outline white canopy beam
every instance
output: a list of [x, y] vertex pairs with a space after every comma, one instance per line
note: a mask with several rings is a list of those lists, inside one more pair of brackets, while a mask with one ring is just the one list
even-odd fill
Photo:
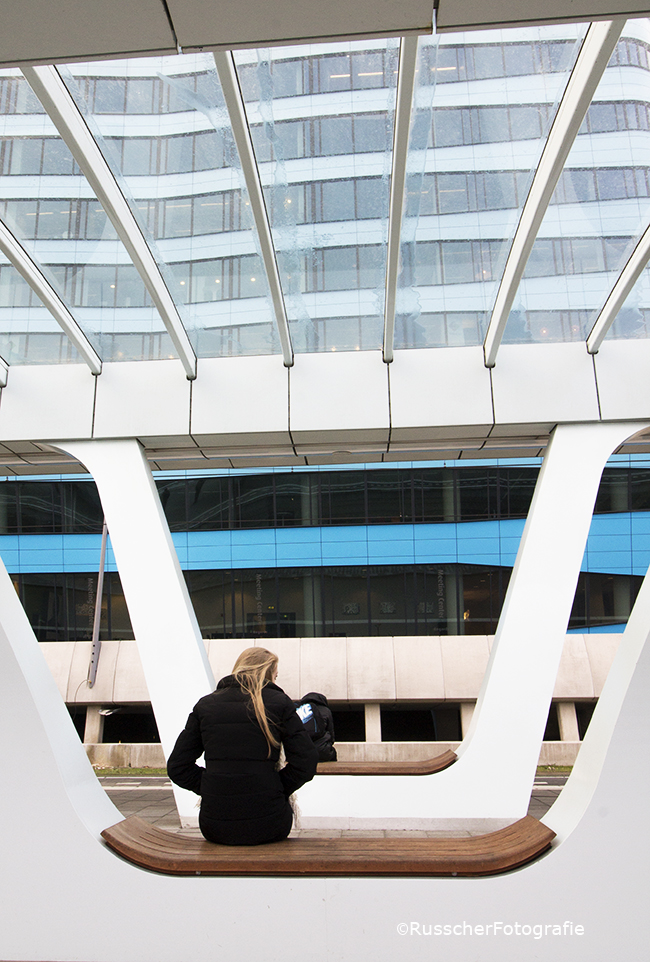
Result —
[[650, 226], [648, 226], [625, 265], [611, 291], [587, 338], [587, 349], [590, 354], [597, 354], [602, 342], [616, 317], [650, 259]]
[[173, 342], [188, 378], [195, 379], [197, 359], [173, 299], [166, 285], [154, 256], [124, 195], [85, 120], [55, 67], [51, 66], [22, 67], [23, 73], [89, 182], [139, 273]]
[[[54, 318], [71, 341], [94, 375], [102, 374], [102, 361], [69, 309], [47, 279], [40, 268], [4, 223], [0, 220], [0, 249], [35, 293]], [[6, 386], [6, 374], [5, 383], [0, 386]]]
[[515, 233], [497, 295], [484, 342], [485, 367], [494, 367], [512, 305], [543, 218], [571, 148], [625, 23], [625, 19], [591, 23], [588, 30], [570, 77], [548, 137]]
[[392, 159], [385, 297], [383, 355], [385, 363], [392, 363], [394, 356], [394, 339], [397, 284], [400, 262], [400, 242], [407, 172], [406, 167], [409, 142], [409, 136], [418, 54], [418, 37], [402, 37], [400, 49]]
[[230, 120], [234, 139], [238, 152], [248, 194], [249, 202], [258, 236], [263, 264], [266, 275], [280, 339], [284, 363], [287, 368], [293, 366], [294, 360], [290, 331], [267, 210], [243, 100], [232, 55], [229, 51], [214, 51], [214, 58]]
[[4, 359], [0, 357], [0, 388], [7, 387], [9, 366]]

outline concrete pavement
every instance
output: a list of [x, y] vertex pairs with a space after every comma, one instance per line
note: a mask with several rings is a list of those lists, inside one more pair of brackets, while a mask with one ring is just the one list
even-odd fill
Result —
[[[157, 776], [101, 776], [99, 780], [109, 796], [124, 817], [136, 814], [159, 827], [170, 831], [181, 832], [180, 824], [173, 797], [171, 783], [168, 778]], [[545, 774], [536, 777], [528, 812], [536, 818], [541, 818], [558, 796], [567, 779], [569, 774]], [[470, 833], [435, 831], [403, 831], [387, 830], [383, 831], [309, 830], [294, 829], [291, 835], [307, 837], [343, 837], [347, 835], [378, 837], [398, 836], [421, 837], [456, 837]], [[183, 829], [181, 833], [195, 836], [200, 834], [198, 829]]]

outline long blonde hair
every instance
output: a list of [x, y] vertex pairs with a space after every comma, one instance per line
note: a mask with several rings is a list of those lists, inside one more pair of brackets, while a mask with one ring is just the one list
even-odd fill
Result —
[[272, 732], [268, 721], [262, 696], [262, 690], [268, 683], [272, 682], [278, 666], [278, 656], [261, 647], [252, 647], [244, 650], [236, 660], [232, 673], [242, 690], [250, 696], [257, 720], [267, 740], [269, 757], [272, 747], [279, 747], [280, 742]]

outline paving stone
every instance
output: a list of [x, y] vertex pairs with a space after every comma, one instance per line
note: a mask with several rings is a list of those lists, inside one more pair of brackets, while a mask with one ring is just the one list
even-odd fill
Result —
[[[139, 777], [130, 784], [128, 777], [100, 777], [101, 783], [116, 807], [124, 817], [136, 814], [162, 828], [195, 838], [202, 837], [198, 828], [181, 828], [169, 779], [164, 777]], [[375, 837], [449, 838], [483, 834], [482, 832], [437, 830], [345, 830], [308, 829], [295, 828], [289, 837], [319, 838], [360, 837]], [[567, 775], [552, 775], [539, 780], [548, 784], [535, 783], [527, 812], [536, 818], [542, 818], [559, 795], [567, 779]]]
[[314, 838], [340, 838], [342, 835], [342, 830], [312, 829], [293, 829], [289, 837]]
[[347, 829], [349, 830], [341, 830], [341, 837], [346, 838], [346, 837], [367, 838], [384, 838], [393, 833], [386, 830]]

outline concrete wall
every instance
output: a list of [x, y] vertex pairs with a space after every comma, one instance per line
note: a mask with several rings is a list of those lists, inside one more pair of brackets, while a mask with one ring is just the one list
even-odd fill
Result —
[[[356, 742], [340, 743], [336, 744], [339, 761], [411, 761], [429, 758], [441, 754], [449, 749], [456, 751], [459, 742], [394, 742], [372, 743]], [[85, 750], [92, 764], [99, 768], [164, 768], [166, 763], [160, 744], [85, 744]], [[577, 757], [581, 742], [544, 742], [540, 752], [539, 765], [573, 765]]]
[[[492, 636], [438, 636], [422, 637], [295, 639], [273, 639], [266, 644], [280, 656], [279, 683], [293, 699], [310, 690], [324, 690], [333, 702], [355, 703], [376, 708], [382, 703], [461, 702], [463, 713], [462, 728], [466, 730], [478, 694], [493, 640]], [[96, 685], [90, 690], [86, 683], [91, 642], [40, 643], [61, 694], [68, 704], [86, 705], [95, 710], [87, 721], [85, 747], [92, 764], [101, 767], [164, 767], [164, 756], [160, 744], [99, 744], [93, 723], [99, 705], [138, 705], [150, 703], [136, 644], [132, 641], [103, 642]], [[539, 764], [573, 765], [581, 743], [577, 740], [576, 701], [593, 700], [599, 696], [622, 635], [567, 635], [554, 692], [560, 715], [562, 742], [543, 742]], [[340, 760], [417, 760], [459, 747], [457, 742], [383, 742], [369, 736], [366, 742], [338, 743]], [[206, 647], [216, 679], [228, 673], [237, 655], [247, 644], [245, 640], [206, 640]]]
[[[264, 643], [280, 657], [278, 684], [294, 699], [311, 690], [324, 691], [332, 701], [365, 703], [370, 702], [472, 702], [476, 700], [487, 664], [493, 636], [447, 636], [272, 639]], [[93, 705], [120, 704], [146, 704], [150, 702], [136, 643], [132, 641], [110, 641], [102, 644], [96, 683], [91, 690], [86, 684], [91, 642], [63, 642], [41, 643], [41, 647], [62, 696], [68, 704]], [[599, 696], [622, 636], [618, 634], [572, 635], [566, 637], [553, 697], [561, 701], [590, 700]], [[212, 639], [205, 642], [211, 666], [217, 679], [229, 673], [238, 654], [255, 640]]]

